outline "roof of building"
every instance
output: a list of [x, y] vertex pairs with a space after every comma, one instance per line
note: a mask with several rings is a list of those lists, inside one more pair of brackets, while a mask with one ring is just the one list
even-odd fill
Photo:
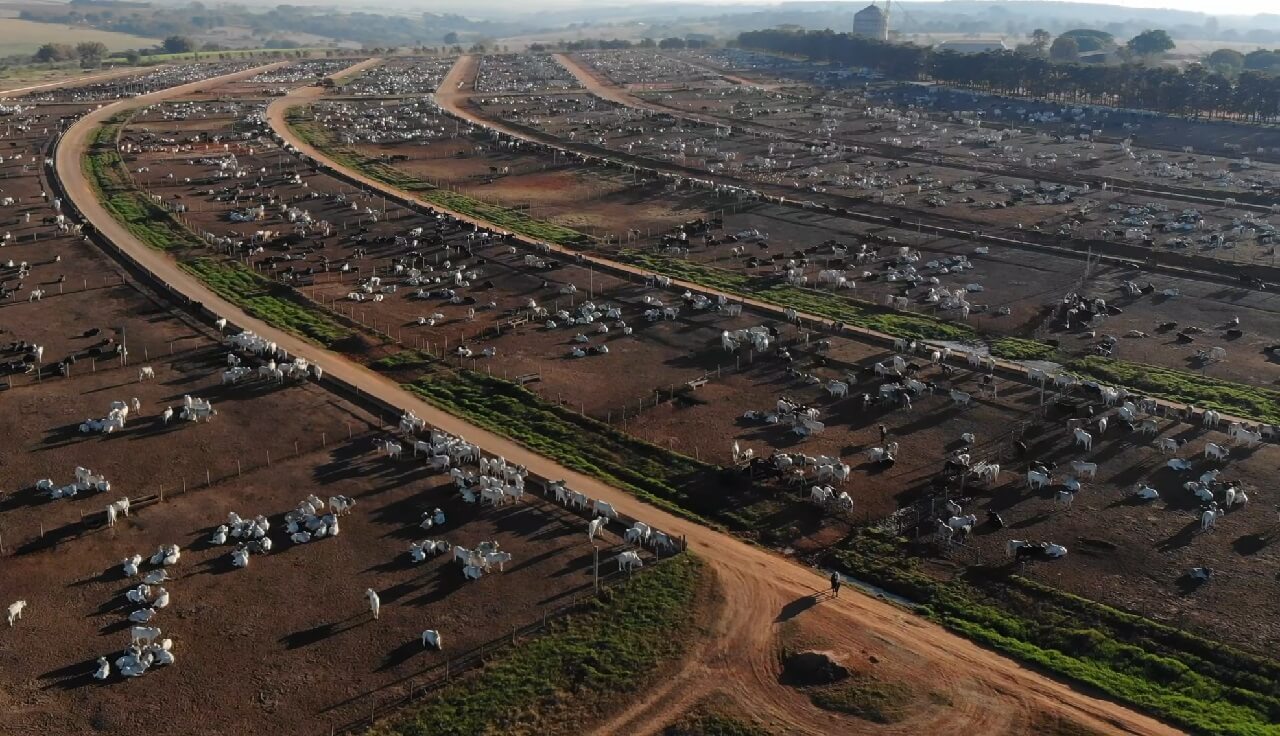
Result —
[[879, 17], [883, 17], [884, 11], [876, 5], [872, 4], [854, 14], [856, 18], [864, 18], [874, 16]]

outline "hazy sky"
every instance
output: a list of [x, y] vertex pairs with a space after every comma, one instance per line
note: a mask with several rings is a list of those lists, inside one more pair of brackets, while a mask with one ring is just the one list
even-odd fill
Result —
[[[1249, 15], [1266, 12], [1280, 14], [1280, 0], [1215, 0], [1208, 2], [1200, 0], [1098, 0], [1100, 4], [1147, 8], [1168, 8], [1217, 14], [1226, 14]], [[743, 0], [694, 0], [698, 2], [727, 3], [741, 2]], [[1083, 2], [1090, 2], [1094, 0], [1076, 0]], [[862, 0], [850, 0], [856, 4]], [[611, 0], [612, 5], [620, 0]], [[909, 2], [913, 0], [897, 0]]]

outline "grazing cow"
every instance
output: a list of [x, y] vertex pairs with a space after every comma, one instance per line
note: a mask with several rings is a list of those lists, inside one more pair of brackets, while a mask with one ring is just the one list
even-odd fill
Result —
[[428, 629], [423, 631], [421, 635], [422, 644], [424, 648], [429, 647], [438, 650], [442, 650], [442, 638], [439, 632], [435, 630]]
[[1083, 446], [1087, 452], [1092, 449], [1091, 448], [1093, 436], [1089, 433], [1082, 429], [1076, 429], [1073, 434], [1074, 436], [1074, 444], [1078, 446]]
[[7, 611], [8, 626], [12, 627], [16, 620], [22, 619], [22, 612], [28, 604], [26, 600], [18, 600], [8, 606]]

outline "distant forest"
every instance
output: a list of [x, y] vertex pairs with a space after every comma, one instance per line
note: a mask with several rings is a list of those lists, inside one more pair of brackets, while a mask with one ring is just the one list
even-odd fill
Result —
[[1110, 65], [1055, 62], [1023, 53], [1008, 51], [962, 54], [907, 44], [894, 44], [831, 31], [764, 30], [741, 33], [737, 41], [741, 47], [876, 71], [894, 79], [935, 81], [1002, 94], [1031, 96], [1112, 105], [1185, 115], [1212, 116], [1228, 115], [1258, 121], [1280, 121], [1280, 75], [1250, 69], [1234, 74], [1192, 64], [1184, 72], [1170, 66], [1133, 63]]
[[444, 42], [447, 36], [462, 34], [473, 37], [507, 35], [524, 30], [524, 25], [472, 20], [461, 16], [426, 13], [416, 16], [401, 16], [359, 12], [350, 13], [283, 5], [264, 12], [255, 12], [246, 6], [234, 5], [205, 6], [198, 2], [182, 6], [161, 6], [130, 2], [75, 2], [65, 5], [29, 6], [18, 14], [22, 20], [78, 25], [154, 38], [174, 36], [199, 36], [216, 28], [228, 26], [246, 27], [263, 34], [305, 33], [343, 41], [354, 41], [371, 47], [412, 46]]

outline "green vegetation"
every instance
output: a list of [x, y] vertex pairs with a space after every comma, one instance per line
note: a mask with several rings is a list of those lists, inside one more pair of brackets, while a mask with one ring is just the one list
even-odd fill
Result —
[[[272, 325], [326, 346], [331, 346], [351, 335], [351, 331], [330, 316], [323, 308], [311, 303], [296, 292], [236, 263], [199, 255], [178, 265], [198, 278], [217, 294], [240, 307], [253, 316]], [[160, 250], [177, 252], [202, 248], [204, 243], [163, 208], [154, 203], [134, 185], [116, 148], [116, 139], [128, 116], [120, 115], [110, 119], [95, 132], [83, 163], [90, 181], [107, 211], [132, 234], [148, 246]]]
[[792, 286], [775, 278], [753, 276], [652, 252], [623, 249], [619, 254], [619, 260], [657, 273], [740, 296], [782, 306], [792, 307], [800, 311], [843, 322], [847, 325], [875, 330], [898, 337], [939, 339], [959, 341], [976, 339], [978, 334], [970, 328], [923, 315], [909, 314], [881, 308], [871, 303], [816, 290]]
[[996, 357], [1011, 360], [1023, 361], [1028, 360], [1053, 360], [1057, 355], [1056, 348], [1049, 344], [1034, 340], [1008, 337], [994, 339], [990, 346], [990, 353]]
[[292, 289], [278, 284], [236, 263], [201, 257], [179, 264], [183, 269], [196, 276], [218, 295], [242, 308], [249, 314], [274, 326], [312, 340], [322, 345], [329, 346], [349, 336], [350, 330], [324, 314], [323, 310], [301, 299]]
[[481, 427], [510, 438], [574, 470], [582, 472], [629, 491], [642, 500], [669, 511], [709, 525], [726, 524], [741, 530], [756, 528], [758, 521], [749, 515], [755, 508], [735, 508], [728, 494], [707, 488], [715, 483], [720, 469], [643, 441], [565, 407], [555, 405], [514, 383], [471, 371], [442, 369], [431, 372], [404, 388], [438, 406]]
[[905, 684], [893, 684], [866, 677], [854, 677], [853, 681], [809, 690], [810, 701], [818, 707], [831, 711], [842, 713], [880, 724], [896, 723], [906, 717], [908, 708], [915, 700], [915, 693]]
[[1001, 652], [1094, 687], [1123, 702], [1129, 703], [1196, 733], [1276, 736], [1280, 729], [1280, 662], [1250, 655], [1171, 627], [1072, 595], [1017, 576], [988, 581], [940, 583], [921, 572], [917, 560], [906, 555], [905, 540], [865, 530], [857, 533], [832, 555], [832, 561], [852, 575], [921, 604], [928, 615], [948, 627]]
[[663, 736], [772, 736], [771, 732], [763, 728], [728, 715], [714, 712], [705, 712], [686, 716], [677, 723], [664, 729]]
[[532, 238], [563, 245], [589, 245], [592, 241], [588, 236], [570, 228], [532, 218], [522, 212], [498, 205], [492, 204], [455, 192], [437, 188], [392, 165], [346, 146], [339, 145], [328, 131], [306, 117], [304, 108], [298, 106], [287, 111], [286, 118], [288, 124], [300, 138], [342, 166], [405, 192], [413, 194], [422, 200], [465, 216], [483, 220], [498, 228]]
[[420, 350], [403, 350], [374, 361], [370, 364], [375, 370], [384, 371], [392, 371], [420, 368], [436, 361], [430, 354]]
[[127, 116], [121, 115], [110, 119], [94, 133], [89, 150], [83, 162], [84, 168], [105, 209], [132, 234], [150, 247], [160, 250], [167, 250], [202, 246], [201, 241], [173, 218], [171, 214], [135, 186], [116, 147], [116, 139], [121, 128], [127, 120]]
[[591, 243], [590, 237], [578, 231], [552, 223], [531, 218], [524, 213], [501, 206], [483, 202], [452, 191], [437, 189], [419, 193], [422, 198], [440, 206], [470, 217], [484, 220], [500, 228], [532, 238], [562, 245], [585, 245]]
[[1273, 423], [1280, 423], [1280, 390], [1247, 385], [1200, 375], [1191, 372], [1094, 356], [1070, 362], [1067, 367], [1073, 372], [1171, 401], [1187, 403], [1200, 408], [1214, 409], [1237, 416]]
[[583, 714], [607, 708], [619, 692], [634, 692], [657, 666], [678, 657], [685, 650], [696, 625], [696, 602], [703, 575], [701, 562], [690, 555], [681, 555], [659, 564], [589, 604], [587, 611], [555, 625], [550, 633], [515, 646], [475, 675], [448, 686], [437, 696], [408, 713], [371, 728], [368, 736], [471, 736], [488, 733], [517, 734], [559, 733], [559, 721], [572, 730]]

